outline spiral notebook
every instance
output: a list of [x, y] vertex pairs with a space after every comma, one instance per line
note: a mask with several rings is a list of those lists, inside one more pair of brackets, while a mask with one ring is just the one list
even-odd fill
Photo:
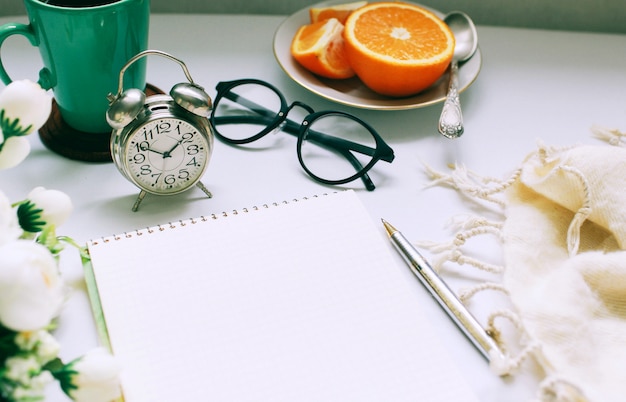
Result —
[[190, 219], [88, 241], [91, 262], [85, 265], [87, 281], [102, 340], [123, 364], [122, 385], [125, 402], [156, 401], [301, 401], [477, 401], [421, 311], [410, 274], [386, 239], [381, 224], [375, 224], [353, 190]]

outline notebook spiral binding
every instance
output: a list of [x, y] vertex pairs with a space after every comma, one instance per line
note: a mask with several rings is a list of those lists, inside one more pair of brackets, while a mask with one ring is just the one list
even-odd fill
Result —
[[189, 225], [193, 225], [212, 221], [225, 218], [231, 215], [236, 215], [249, 213], [296, 202], [305, 201], [312, 198], [329, 195], [327, 192], [320, 195], [307, 196], [300, 198], [295, 198], [290, 201], [286, 200], [278, 202], [267, 203], [260, 206], [245, 207], [240, 209], [235, 209], [229, 212], [225, 211], [218, 213], [213, 213], [209, 215], [204, 215], [194, 218], [183, 219], [176, 221], [169, 222], [166, 224], [160, 224], [142, 229], [137, 229], [133, 231], [109, 236], [105, 236], [98, 239], [93, 239], [89, 241], [89, 246], [96, 246], [99, 244], [142, 236], [145, 234], [151, 234], [155, 232], [161, 232], [170, 229], [175, 229]]

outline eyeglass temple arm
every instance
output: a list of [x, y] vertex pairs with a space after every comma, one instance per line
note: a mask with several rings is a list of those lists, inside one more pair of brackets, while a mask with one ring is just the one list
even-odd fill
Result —
[[[333, 148], [337, 150], [348, 150], [371, 156], [375, 155], [376, 149], [369, 147], [347, 140], [332, 136], [327, 135], [313, 131], [309, 131], [312, 140]], [[236, 116], [232, 117], [234, 123], [268, 123], [267, 119], [273, 120], [275, 113], [266, 108], [229, 91], [225, 95], [226, 98], [238, 103], [263, 117], [258, 119], [253, 116]], [[282, 128], [287, 132], [297, 136], [301, 125], [289, 119], [285, 119], [285, 126]], [[393, 159], [393, 154], [383, 154], [380, 159], [390, 163]], [[223, 125], [225, 122], [220, 119]]]
[[[260, 105], [241, 96], [234, 93], [229, 90], [224, 95], [224, 97], [247, 108], [252, 111], [272, 121], [276, 114], [270, 110]], [[264, 119], [256, 123], [264, 123]], [[246, 121], [248, 116], [242, 116]], [[252, 123], [255, 123], [253, 120]]]

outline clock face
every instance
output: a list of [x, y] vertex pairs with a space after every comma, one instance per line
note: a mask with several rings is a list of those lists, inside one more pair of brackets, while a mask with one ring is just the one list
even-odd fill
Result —
[[210, 153], [209, 144], [205, 136], [193, 125], [186, 121], [176, 118], [167, 117], [149, 121], [136, 129], [130, 136], [126, 142], [124, 155], [128, 177], [147, 192], [158, 194], [175, 194], [183, 191], [196, 184], [204, 173]]

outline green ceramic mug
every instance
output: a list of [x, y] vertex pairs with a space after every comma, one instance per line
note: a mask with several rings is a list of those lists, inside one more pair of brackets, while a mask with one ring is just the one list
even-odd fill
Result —
[[[81, 132], [94, 133], [103, 133], [111, 131], [105, 117], [108, 106], [107, 94], [117, 92], [120, 70], [129, 59], [147, 48], [148, 38], [150, 0], [24, 0], [30, 24], [10, 23], [0, 26], [0, 50], [4, 41], [12, 35], [21, 35], [27, 38], [32, 45], [38, 47], [44, 66], [39, 73], [39, 84], [45, 89], [51, 89], [63, 120], [71, 127]], [[124, 75], [124, 88], [145, 88], [146, 63], [133, 64]], [[13, 81], [4, 67], [0, 57], [0, 77], [6, 85]], [[12, 77], [19, 80], [27, 77]], [[4, 59], [11, 56], [3, 54]]]

